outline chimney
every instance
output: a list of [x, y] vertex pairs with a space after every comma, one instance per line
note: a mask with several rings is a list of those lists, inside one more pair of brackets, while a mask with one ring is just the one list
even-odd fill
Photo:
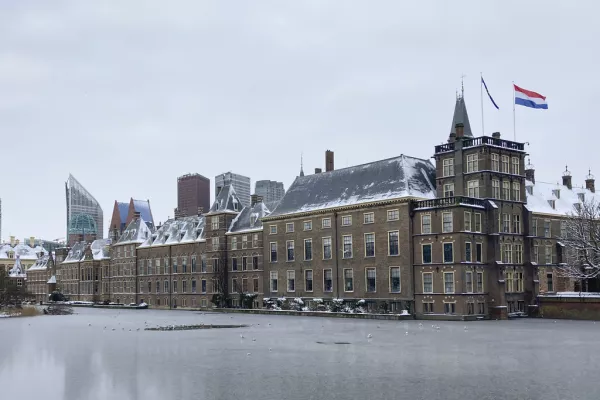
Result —
[[263, 200], [262, 196], [256, 194], [252, 194], [254, 195], [251, 195], [251, 205], [252, 207], [256, 205], [257, 203], [261, 203]]
[[460, 123], [459, 123], [455, 125], [456, 135], [457, 139], [460, 138], [462, 138], [464, 135], [464, 124]]
[[315, 168], [315, 174], [318, 174], [322, 172], [322, 169], [320, 168]]
[[563, 185], [567, 187], [570, 191], [572, 188], [572, 176], [566, 165], [562, 178], [562, 181]]
[[585, 182], [585, 186], [590, 192], [595, 193], [595, 181], [594, 177], [591, 173], [591, 170], [589, 170]]
[[535, 184], [535, 172], [534, 165], [531, 164], [529, 158], [526, 166], [525, 167], [525, 174], [526, 180], [528, 180]]
[[493, 132], [492, 135], [492, 137], [496, 139], [500, 139], [501, 135], [500, 132]]
[[334, 152], [329, 150], [327, 150], [325, 155], [326, 161], [325, 159], [326, 172], [329, 172], [334, 170]]
[[31, 236], [33, 237], [30, 237], [29, 244], [31, 248], [34, 248], [35, 246], [35, 237]]
[[140, 212], [136, 211], [134, 213], [134, 220], [136, 220], [140, 219], [141, 215]]
[[456, 141], [456, 133], [452, 132], [449, 135], [449, 137], [447, 141], [448, 143], [452, 143]]
[[202, 206], [198, 206], [197, 211], [197, 215], [200, 216], [204, 213], [203, 207]]
[[10, 244], [13, 248], [15, 245], [15, 236], [10, 236]]

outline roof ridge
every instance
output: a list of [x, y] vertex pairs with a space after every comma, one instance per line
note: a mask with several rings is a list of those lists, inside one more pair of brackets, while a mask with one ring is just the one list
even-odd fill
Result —
[[[318, 175], [324, 174], [328, 174], [333, 172], [346, 170], [352, 168], [360, 167], [381, 162], [389, 161], [406, 157], [417, 160], [425, 162], [429, 162], [429, 160], [423, 158], [411, 156], [410, 155], [400, 154], [400, 155], [383, 159], [363, 163], [342, 168], [335, 169], [330, 171], [324, 171], [320, 173]], [[305, 175], [305, 177], [313, 176], [318, 174], [310, 174], [309, 175]]]

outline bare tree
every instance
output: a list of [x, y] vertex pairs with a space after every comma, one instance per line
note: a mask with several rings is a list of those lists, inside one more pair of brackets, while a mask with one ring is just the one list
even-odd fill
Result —
[[575, 207], [575, 211], [569, 215], [565, 223], [565, 228], [561, 238], [561, 242], [564, 246], [563, 262], [559, 267], [561, 275], [571, 278], [584, 280], [597, 278], [600, 277], [600, 204], [596, 201], [586, 201]]

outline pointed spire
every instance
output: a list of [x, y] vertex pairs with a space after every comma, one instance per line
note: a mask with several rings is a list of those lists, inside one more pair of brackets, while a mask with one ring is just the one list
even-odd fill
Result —
[[300, 176], [302, 177], [304, 176], [303, 167], [303, 153], [301, 153], [301, 163]]
[[464, 87], [461, 81], [461, 95], [457, 95], [454, 113], [450, 132], [456, 134], [456, 125], [460, 123], [464, 125], [463, 132], [463, 136], [468, 137], [473, 137], [468, 116], [465, 102], [464, 97]]

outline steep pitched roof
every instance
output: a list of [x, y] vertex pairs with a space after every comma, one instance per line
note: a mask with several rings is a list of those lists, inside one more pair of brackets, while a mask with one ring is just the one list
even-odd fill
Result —
[[152, 232], [151, 230], [145, 222], [143, 218], [134, 219], [127, 227], [117, 242], [117, 244], [125, 244], [142, 243], [151, 236]]
[[144, 220], [147, 223], [151, 223], [153, 226], [153, 219], [151, 211], [150, 204], [149, 200], [140, 200], [132, 199], [135, 211], [140, 213], [140, 215]]
[[328, 209], [343, 206], [408, 197], [419, 198], [435, 198], [435, 166], [428, 160], [401, 155], [397, 157], [342, 169], [310, 175], [303, 177], [297, 177], [276, 208], [269, 217]]
[[110, 259], [110, 246], [111, 242], [110, 239], [98, 239], [93, 241], [90, 246], [94, 261], [95, 260]]
[[165, 245], [189, 243], [202, 240], [204, 239], [204, 234], [205, 218], [202, 216], [191, 216], [177, 219], [170, 219], [164, 222], [164, 224], [139, 247], [141, 248]]
[[451, 133], [456, 133], [456, 124], [461, 123], [464, 125], [463, 132], [464, 137], [473, 137], [467, 112], [465, 101], [463, 95], [458, 95], [456, 101], [451, 128]]
[[85, 246], [86, 246], [84, 242], [76, 242], [72, 247], [68, 253], [67, 256], [63, 262], [64, 263], [78, 262], [83, 258], [85, 250]]
[[26, 272], [33, 271], [47, 270], [48, 266], [52, 265], [51, 264], [50, 262], [52, 259], [50, 255], [45, 255], [36, 260], [36, 261]]
[[32, 248], [28, 245], [20, 243], [13, 246], [9, 244], [0, 245], [0, 259], [4, 259], [9, 258], [8, 255], [9, 252], [13, 252], [15, 257], [19, 255], [21, 259], [26, 260], [35, 260], [39, 258], [39, 254], [48, 254], [48, 251], [39, 245]]
[[228, 233], [238, 233], [246, 231], [251, 231], [262, 230], [263, 225], [262, 222], [262, 218], [269, 215], [270, 211], [263, 202], [259, 202], [252, 207], [244, 207], [232, 222], [230, 227]]
[[15, 263], [9, 272], [9, 277], [14, 278], [22, 278], [26, 277], [25, 272], [21, 264], [20, 256], [16, 255]]
[[125, 224], [126, 222], [127, 217], [128, 213], [129, 203], [123, 202], [117, 202], [117, 205], [121, 224]]
[[593, 193], [587, 189], [583, 188], [575, 188], [569, 189], [563, 185], [536, 181], [535, 184], [530, 181], [526, 181], [526, 191], [527, 201], [526, 208], [532, 212], [536, 213], [563, 216], [575, 212], [575, 205], [584, 201], [595, 201], [600, 202], [600, 194]]
[[242, 208], [242, 204], [235, 191], [234, 187], [230, 183], [221, 189], [221, 191], [217, 195], [213, 204], [210, 209], [208, 214], [218, 213], [225, 212], [235, 213], [240, 212]]

